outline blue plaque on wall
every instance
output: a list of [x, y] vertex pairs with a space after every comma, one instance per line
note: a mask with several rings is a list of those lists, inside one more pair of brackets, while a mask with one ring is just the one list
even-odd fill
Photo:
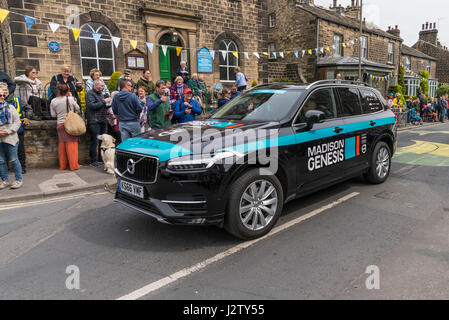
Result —
[[201, 73], [212, 73], [213, 71], [213, 60], [209, 50], [207, 48], [203, 48], [199, 51], [198, 52], [197, 56], [198, 64], [198, 72]]
[[56, 41], [52, 41], [48, 43], [48, 46], [51, 52], [56, 52], [60, 51], [61, 47], [60, 43]]

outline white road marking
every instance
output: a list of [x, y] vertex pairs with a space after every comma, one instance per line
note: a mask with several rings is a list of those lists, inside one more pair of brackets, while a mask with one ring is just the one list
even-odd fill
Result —
[[349, 200], [354, 197], [358, 196], [361, 193], [355, 192], [343, 197], [327, 205], [313, 211], [298, 218], [288, 222], [273, 229], [270, 233], [263, 237], [253, 240], [245, 242], [216, 255], [213, 257], [196, 264], [192, 266], [181, 270], [175, 273], [143, 287], [137, 290], [119, 298], [116, 300], [136, 300], [166, 286], [178, 280], [203, 269], [210, 265], [251, 246], [278, 233], [317, 215], [338, 205]]
[[99, 195], [110, 194], [107, 192], [96, 193], [94, 192], [87, 192], [89, 193], [84, 193], [76, 195], [61, 197], [57, 198], [43, 199], [34, 201], [17, 203], [13, 203], [9, 205], [3, 205], [0, 207], [0, 211], [15, 209], [19, 208], [46, 204], [71, 200], [79, 198], [83, 198], [87, 196], [94, 195]]

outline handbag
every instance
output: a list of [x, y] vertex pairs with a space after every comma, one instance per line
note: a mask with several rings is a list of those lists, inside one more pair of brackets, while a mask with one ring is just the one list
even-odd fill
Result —
[[69, 105], [68, 96], [66, 102], [67, 110], [67, 114], [64, 119], [64, 128], [66, 132], [70, 135], [75, 136], [80, 136], [86, 133], [86, 126], [84, 120], [78, 114], [74, 112], [69, 109]]

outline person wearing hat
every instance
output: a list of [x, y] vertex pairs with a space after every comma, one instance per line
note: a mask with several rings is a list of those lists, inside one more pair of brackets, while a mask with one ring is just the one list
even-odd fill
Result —
[[118, 92], [120, 88], [120, 84], [123, 80], [127, 80], [131, 82], [132, 86], [132, 92], [135, 93], [137, 92], [137, 86], [135, 82], [133, 81], [132, 76], [132, 71], [129, 69], [125, 69], [124, 72], [124, 74], [118, 79], [117, 84], [117, 88]]
[[393, 99], [393, 104], [395, 108], [397, 108], [401, 109], [403, 105], [402, 104], [401, 99], [401, 95], [400, 93], [396, 93], [396, 98]]
[[387, 99], [387, 107], [390, 109], [394, 107], [393, 96], [393, 95], [394, 94], [390, 93], [387, 98], [386, 101]]
[[183, 123], [195, 120], [195, 115], [201, 115], [202, 111], [201, 107], [199, 105], [196, 101], [192, 99], [193, 94], [191, 88], [184, 89], [184, 95], [182, 99], [177, 101], [175, 105], [174, 117], [179, 123]]

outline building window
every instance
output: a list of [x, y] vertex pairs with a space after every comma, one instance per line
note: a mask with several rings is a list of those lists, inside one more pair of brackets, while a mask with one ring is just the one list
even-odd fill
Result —
[[[219, 46], [220, 54], [219, 53], [220, 59], [220, 81], [235, 81], [236, 77], [235, 73], [235, 69], [238, 65], [238, 58], [233, 54], [239, 51], [237, 46], [235, 42], [229, 39], [221, 41]], [[225, 54], [226, 59], [223, 56], [223, 51]]]
[[269, 26], [270, 28], [274, 28], [276, 25], [276, 14], [274, 13], [270, 14], [269, 15]]
[[417, 91], [420, 85], [420, 80], [415, 78], [407, 78], [409, 79], [405, 79], [406, 87], [406, 91], [408, 96], [415, 96], [417, 95]]
[[407, 56], [406, 57], [406, 72], [410, 73], [412, 71], [411, 68], [411, 57]]
[[275, 48], [275, 43], [270, 43], [268, 44], [269, 58], [272, 59], [276, 59], [275, 53], [274, 53], [276, 49]]
[[361, 53], [362, 58], [367, 59], [368, 59], [368, 38], [364, 36], [362, 36], [361, 39]]
[[334, 52], [334, 56], [340, 57], [343, 56], [343, 49], [342, 45], [343, 41], [343, 37], [344, 36], [335, 34], [334, 37], [334, 44], [335, 48]]
[[427, 60], [427, 67], [426, 68], [427, 72], [429, 72], [430, 74], [431, 70], [431, 61], [429, 60]]
[[390, 42], [388, 45], [388, 63], [394, 63], [394, 44]]
[[[87, 78], [92, 69], [99, 69], [102, 73], [104, 77], [110, 77], [115, 71], [114, 51], [113, 43], [110, 31], [103, 25], [96, 23], [89, 23], [82, 26], [82, 31], [79, 38], [81, 62], [83, 77]], [[97, 33], [101, 35], [100, 40], [96, 43], [92, 35], [93, 33]]]
[[429, 85], [429, 97], [435, 97], [436, 95], [436, 91], [438, 87], [438, 81], [436, 80], [430, 80], [428, 81]]

